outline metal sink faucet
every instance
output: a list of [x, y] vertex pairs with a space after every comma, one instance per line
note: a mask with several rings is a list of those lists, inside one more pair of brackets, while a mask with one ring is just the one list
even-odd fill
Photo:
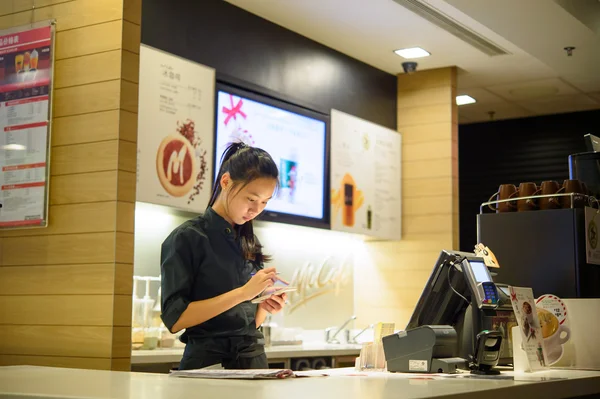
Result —
[[340, 342], [336, 338], [336, 337], [344, 328], [349, 323], [357, 318], [356, 315], [353, 315], [341, 325], [333, 335], [331, 335], [331, 332], [337, 328], [335, 327], [330, 327], [325, 330], [325, 339], [326, 343], [333, 344], [339, 344]]

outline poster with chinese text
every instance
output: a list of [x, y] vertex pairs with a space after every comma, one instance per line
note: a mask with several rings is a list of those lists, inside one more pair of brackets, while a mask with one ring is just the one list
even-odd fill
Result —
[[53, 61], [53, 44], [54, 26], [50, 21], [36, 24], [0, 31], [0, 228], [46, 227], [47, 222], [48, 192], [48, 164], [50, 140], [50, 131]]
[[212, 184], [215, 70], [186, 59], [143, 45], [140, 49], [139, 104], [138, 127], [137, 201], [169, 206], [193, 212], [203, 212], [208, 204]]

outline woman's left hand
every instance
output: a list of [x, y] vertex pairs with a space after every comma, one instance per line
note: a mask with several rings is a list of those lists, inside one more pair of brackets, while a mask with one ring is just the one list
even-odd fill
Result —
[[260, 303], [258, 307], [266, 311], [271, 314], [275, 314], [281, 311], [285, 305], [285, 300], [286, 302], [287, 297], [286, 293], [279, 295], [273, 295], [268, 299]]

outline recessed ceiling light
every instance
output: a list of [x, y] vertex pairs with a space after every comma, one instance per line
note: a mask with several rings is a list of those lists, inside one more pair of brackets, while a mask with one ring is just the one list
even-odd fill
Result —
[[459, 106], [468, 104], [472, 104], [476, 102], [476, 99], [475, 99], [468, 95], [460, 95], [456, 97], [456, 104]]
[[24, 145], [16, 144], [7, 144], [9, 145], [4, 145], [2, 148], [5, 150], [26, 150], [26, 148]]
[[394, 52], [398, 55], [406, 59], [412, 59], [425, 57], [430, 56], [430, 53], [423, 49], [419, 47], [412, 47], [414, 48], [410, 48], [395, 50]]

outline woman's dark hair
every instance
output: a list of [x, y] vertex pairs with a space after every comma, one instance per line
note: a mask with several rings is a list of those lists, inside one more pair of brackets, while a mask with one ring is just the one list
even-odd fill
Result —
[[[221, 165], [213, 187], [210, 200], [208, 206], [212, 207], [222, 190], [220, 182], [223, 175], [228, 172], [233, 182], [232, 189], [240, 185], [238, 191], [253, 181], [260, 178], [274, 178], [279, 185], [278, 178], [279, 174], [277, 166], [270, 155], [265, 151], [259, 148], [251, 147], [242, 142], [230, 143], [221, 157]], [[257, 241], [254, 235], [252, 220], [240, 225], [233, 226], [237, 234], [240, 237], [242, 249], [245, 259], [252, 261], [256, 266], [260, 266], [264, 262], [270, 261], [270, 256], [262, 254], [262, 246]]]

